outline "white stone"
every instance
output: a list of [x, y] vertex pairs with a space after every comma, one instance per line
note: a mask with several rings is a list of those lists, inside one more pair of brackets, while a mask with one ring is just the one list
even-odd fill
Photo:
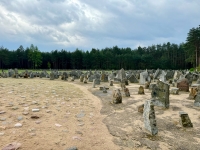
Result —
[[37, 109], [32, 109], [32, 112], [39, 112], [41, 110]]
[[16, 122], [15, 127], [22, 127], [22, 124], [21, 123], [17, 123]]

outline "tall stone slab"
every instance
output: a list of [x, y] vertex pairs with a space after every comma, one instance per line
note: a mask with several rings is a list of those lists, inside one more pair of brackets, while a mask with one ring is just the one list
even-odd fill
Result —
[[156, 135], [158, 132], [156, 121], [154, 108], [153, 101], [151, 100], [147, 100], [144, 105], [143, 114], [145, 128], [153, 135]]
[[152, 90], [151, 95], [154, 100], [153, 99], [154, 105], [159, 106], [166, 108], [169, 108], [169, 103], [170, 105], [169, 98], [169, 91], [170, 85], [161, 81], [158, 81], [156, 85], [152, 87]]
[[145, 72], [141, 72], [140, 74], [140, 78], [139, 82], [142, 86], [143, 85], [146, 83], [148, 75], [148, 72], [146, 70]]
[[200, 86], [198, 86], [197, 89], [198, 92], [197, 93], [196, 98], [195, 96], [194, 106], [200, 107]]
[[116, 76], [117, 80], [118, 78], [120, 82], [127, 77], [126, 76], [124, 69], [122, 68], [123, 69], [119, 70]]

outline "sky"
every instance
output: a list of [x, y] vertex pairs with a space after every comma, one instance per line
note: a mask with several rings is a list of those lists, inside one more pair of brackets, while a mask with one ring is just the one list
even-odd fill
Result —
[[135, 49], [139, 46], [143, 47], [170, 42], [171, 43], [179, 44], [186, 41], [187, 34], [191, 28], [200, 26], [200, 13], [199, 8], [200, 4], [200, 0], [0, 0], [0, 47], [2, 46], [11, 50], [16, 50], [21, 45], [25, 48], [30, 46], [32, 44], [38, 47], [40, 51], [64, 50], [71, 51], [78, 49], [85, 51], [93, 48], [100, 49], [116, 46], [123, 48], [131, 47], [131, 49]]

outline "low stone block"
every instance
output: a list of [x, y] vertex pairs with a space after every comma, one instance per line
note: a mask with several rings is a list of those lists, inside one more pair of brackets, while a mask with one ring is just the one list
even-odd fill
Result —
[[193, 124], [192, 124], [190, 119], [187, 113], [182, 111], [179, 112], [180, 120], [180, 124], [184, 127], [193, 127]]

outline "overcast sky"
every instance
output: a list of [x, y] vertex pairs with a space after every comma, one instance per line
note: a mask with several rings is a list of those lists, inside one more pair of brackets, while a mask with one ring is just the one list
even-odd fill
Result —
[[16, 50], [21, 45], [25, 48], [33, 44], [43, 51], [59, 50], [64, 49], [69, 51], [73, 51], [77, 48], [83, 50], [90, 50], [93, 48], [101, 49], [107, 47], [112, 47], [116, 45], [121, 48], [131, 47], [133, 50], [139, 46], [150, 46], [154, 44], [161, 44], [169, 42], [179, 44], [185, 41], [188, 33], [191, 28], [200, 26], [200, 0], [0, 0], [0, 45], [11, 50]]

